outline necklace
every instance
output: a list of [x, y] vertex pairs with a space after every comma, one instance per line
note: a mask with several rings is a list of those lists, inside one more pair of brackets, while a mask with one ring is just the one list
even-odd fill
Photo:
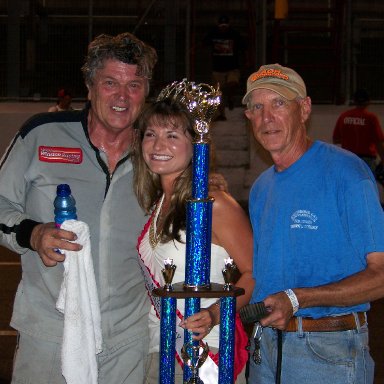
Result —
[[[161, 200], [152, 219], [149, 230], [149, 241], [152, 248], [153, 249], [155, 249], [159, 242], [160, 242], [162, 234], [162, 230], [158, 231], [157, 228], [157, 223], [158, 225], [161, 221], [161, 213], [163, 200]], [[156, 226], [156, 230], [155, 228], [155, 224]]]

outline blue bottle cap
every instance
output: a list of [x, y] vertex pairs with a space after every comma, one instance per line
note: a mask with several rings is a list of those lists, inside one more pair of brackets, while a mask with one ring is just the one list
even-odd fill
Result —
[[69, 185], [67, 184], [59, 184], [57, 187], [57, 192], [56, 192], [58, 196], [67, 196], [71, 194], [71, 190]]

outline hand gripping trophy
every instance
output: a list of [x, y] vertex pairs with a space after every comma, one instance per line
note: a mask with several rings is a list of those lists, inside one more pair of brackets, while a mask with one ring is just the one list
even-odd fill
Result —
[[[211, 233], [212, 211], [213, 199], [208, 197], [209, 152], [209, 126], [220, 101], [220, 90], [206, 84], [196, 84], [185, 79], [180, 82], [175, 82], [166, 87], [159, 95], [158, 100], [172, 97], [183, 103], [192, 115], [195, 123], [194, 129], [198, 136], [193, 143], [192, 198], [188, 201], [186, 215], [187, 219], [186, 230], [186, 259], [185, 282], [172, 284], [173, 273], [176, 267], [171, 259], [164, 260], [163, 276], [165, 281], [165, 287], [156, 289], [152, 292], [161, 299], [160, 371], [159, 378], [159, 384], [174, 384], [176, 339], [176, 299], [185, 299], [185, 310], [184, 317], [188, 317], [200, 311], [200, 298], [220, 298], [220, 332], [218, 372], [213, 374], [215, 382], [219, 384], [232, 384], [234, 369], [234, 342], [236, 297], [245, 293], [243, 289], [235, 287], [232, 282], [233, 272], [232, 259], [225, 260], [225, 267], [223, 273], [225, 284], [210, 283]], [[189, 332], [185, 330], [180, 352], [184, 365], [183, 382], [189, 384], [212, 384], [212, 374], [209, 382], [205, 382], [199, 375], [199, 370], [209, 358], [209, 349], [208, 344], [194, 340]]]

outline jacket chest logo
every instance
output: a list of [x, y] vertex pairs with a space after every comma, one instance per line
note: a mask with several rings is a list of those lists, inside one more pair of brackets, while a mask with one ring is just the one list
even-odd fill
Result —
[[54, 147], [48, 146], [39, 146], [39, 160], [44, 162], [63, 163], [79, 164], [82, 163], [83, 155], [81, 148]]

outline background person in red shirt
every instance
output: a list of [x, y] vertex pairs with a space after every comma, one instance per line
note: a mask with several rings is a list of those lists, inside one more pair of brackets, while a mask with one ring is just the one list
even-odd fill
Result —
[[48, 112], [56, 112], [69, 110], [73, 110], [72, 105], [71, 107], [72, 99], [72, 94], [70, 90], [63, 88], [58, 90], [57, 101], [56, 105], [52, 106], [48, 109]]
[[384, 209], [384, 135], [377, 115], [367, 110], [370, 101], [370, 97], [367, 91], [363, 89], [357, 89], [353, 96], [355, 107], [342, 113], [339, 117], [336, 123], [333, 134], [333, 143], [341, 146], [341, 147], [354, 153], [365, 161], [374, 173], [377, 180], [381, 203]]
[[374, 113], [367, 110], [370, 100], [368, 92], [362, 89], [358, 89], [353, 96], [355, 107], [342, 113], [339, 117], [336, 123], [333, 134], [333, 140], [334, 144], [340, 144], [342, 148], [346, 149], [354, 153], [364, 160], [374, 172], [378, 163], [377, 155], [379, 155], [381, 164], [384, 165], [384, 135], [382, 131], [378, 117]]

